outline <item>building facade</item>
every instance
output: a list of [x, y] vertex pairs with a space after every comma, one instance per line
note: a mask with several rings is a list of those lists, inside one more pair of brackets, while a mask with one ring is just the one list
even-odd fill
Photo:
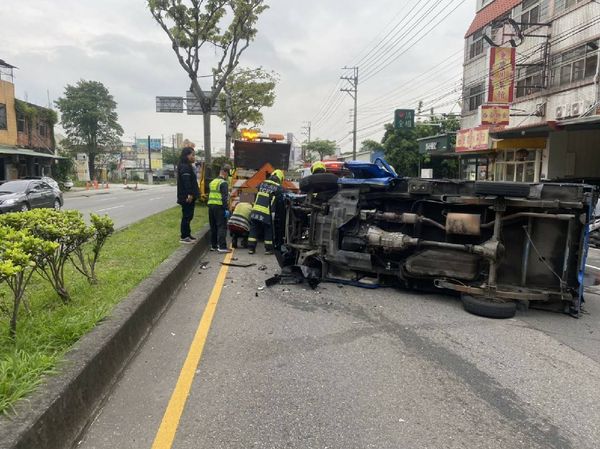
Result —
[[56, 113], [49, 109], [16, 99], [13, 73], [14, 67], [0, 59], [0, 182], [10, 180], [28, 177], [50, 176], [53, 161], [59, 158], [55, 155], [54, 125], [56, 121]]
[[462, 179], [526, 182], [537, 182], [541, 180], [600, 178], [600, 91], [599, 87], [600, 3], [590, 0], [478, 0], [476, 15], [465, 36], [462, 124], [457, 150], [461, 156], [461, 175]]

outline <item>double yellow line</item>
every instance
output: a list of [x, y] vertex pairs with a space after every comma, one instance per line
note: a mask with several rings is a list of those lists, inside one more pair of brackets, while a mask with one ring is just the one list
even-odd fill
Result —
[[[220, 270], [193, 340], [182, 368], [176, 385], [162, 420], [151, 449], [171, 449], [187, 399], [191, 389], [197, 368], [200, 362], [210, 328], [224, 284], [229, 266], [223, 265]], [[224, 263], [230, 263], [234, 253], [230, 253], [225, 258]]]

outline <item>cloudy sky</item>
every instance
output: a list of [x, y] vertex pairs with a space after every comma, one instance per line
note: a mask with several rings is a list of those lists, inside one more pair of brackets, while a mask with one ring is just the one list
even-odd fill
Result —
[[[383, 124], [397, 107], [415, 107], [421, 99], [426, 109], [434, 107], [436, 111], [458, 111], [457, 102], [464, 34], [475, 12], [475, 0], [294, 0], [267, 0], [271, 8], [260, 17], [258, 37], [242, 58], [242, 67], [262, 66], [280, 74], [275, 107], [265, 111], [266, 122], [263, 131], [299, 134], [304, 121], [313, 121], [313, 136], [335, 140], [345, 149], [351, 147], [349, 118], [353, 100], [347, 95], [339, 92], [342, 67], [359, 63], [361, 79], [359, 94], [359, 140], [380, 137]], [[84, 79], [102, 81], [118, 101], [120, 120], [125, 130], [124, 140], [150, 135], [168, 140], [173, 133], [180, 132], [201, 144], [202, 128], [201, 117], [170, 114], [156, 114], [155, 95], [183, 95], [190, 83], [176, 60], [167, 38], [154, 21], [142, 0], [1, 0], [0, 8], [0, 58], [18, 67], [15, 79], [17, 96], [44, 106], [61, 96], [65, 85]], [[213, 146], [218, 149], [224, 146], [224, 127], [215, 119], [213, 125]]]

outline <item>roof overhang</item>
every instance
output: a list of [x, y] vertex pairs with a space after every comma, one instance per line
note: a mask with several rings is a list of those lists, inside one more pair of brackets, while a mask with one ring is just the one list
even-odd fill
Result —
[[65, 159], [64, 157], [58, 156], [51, 154], [38, 152], [33, 150], [17, 148], [18, 147], [2, 146], [0, 144], [0, 155], [16, 155], [33, 157], [53, 159]]
[[590, 129], [598, 130], [600, 123], [600, 115], [595, 115], [593, 116], [576, 118], [558, 121], [556, 123], [559, 128], [565, 129], [569, 131], [572, 130], [592, 130]]

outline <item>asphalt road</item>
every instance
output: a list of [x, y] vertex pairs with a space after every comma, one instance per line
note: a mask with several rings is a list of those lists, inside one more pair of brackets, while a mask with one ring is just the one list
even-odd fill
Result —
[[176, 206], [176, 186], [140, 186], [140, 190], [137, 191], [126, 189], [121, 185], [113, 185], [110, 189], [97, 191], [81, 191], [64, 194], [64, 208], [80, 210], [86, 217], [91, 213], [108, 214], [115, 222], [115, 226], [118, 230], [142, 219], [170, 208]]
[[[564, 315], [532, 310], [519, 312], [515, 319], [498, 321], [468, 315], [456, 298], [388, 289], [363, 290], [323, 283], [314, 291], [302, 286], [263, 287], [265, 279], [276, 272], [275, 260], [261, 255], [251, 256], [242, 251], [235, 253], [236, 263], [255, 262], [259, 265], [248, 268], [230, 268], [209, 299], [224, 256], [209, 253], [207, 269], [197, 269], [124, 374], [120, 382], [79, 445], [83, 449], [314, 448], [440, 449], [457, 448], [598, 449], [600, 438], [600, 300], [592, 286], [587, 298], [586, 313], [579, 321]], [[193, 357], [184, 365], [188, 354], [202, 354], [199, 364]], [[257, 269], [263, 262], [269, 266], [265, 272]], [[171, 446], [168, 430], [176, 432]]]

